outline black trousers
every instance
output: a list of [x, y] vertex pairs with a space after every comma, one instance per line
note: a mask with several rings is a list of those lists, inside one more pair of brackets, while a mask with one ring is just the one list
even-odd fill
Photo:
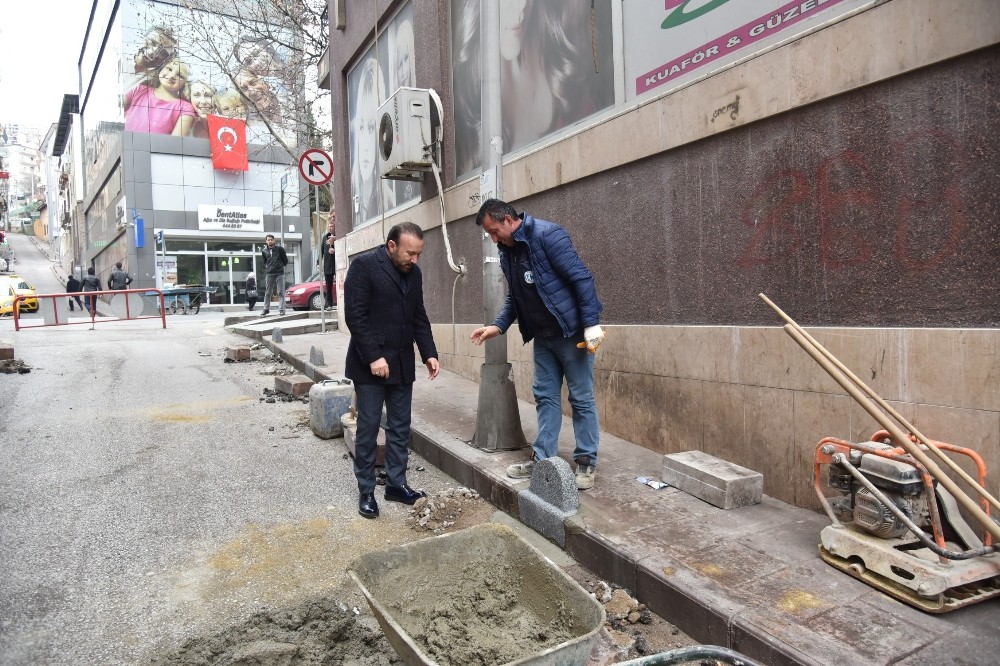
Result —
[[325, 306], [330, 307], [334, 304], [333, 293], [333, 287], [335, 275], [334, 273], [325, 273]]

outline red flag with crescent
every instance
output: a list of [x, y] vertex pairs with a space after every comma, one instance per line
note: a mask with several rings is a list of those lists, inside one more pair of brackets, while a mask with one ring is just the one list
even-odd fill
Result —
[[207, 116], [208, 132], [211, 148], [213, 168], [217, 170], [222, 169], [244, 171], [248, 171], [248, 154], [246, 140], [246, 124], [243, 120], [212, 115]]

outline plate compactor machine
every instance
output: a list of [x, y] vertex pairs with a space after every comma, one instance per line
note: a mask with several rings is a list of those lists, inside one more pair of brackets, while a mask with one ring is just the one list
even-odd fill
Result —
[[[817, 444], [814, 471], [815, 491], [833, 524], [821, 530], [820, 554], [827, 563], [902, 601], [927, 612], [939, 613], [1000, 596], [1000, 545], [1000, 524], [990, 514], [991, 507], [1000, 513], [1000, 502], [986, 490], [986, 468], [981, 457], [972, 450], [928, 439], [764, 294], [758, 296], [785, 321], [784, 331], [832, 377], [883, 429], [866, 443], [854, 443], [827, 437]], [[978, 478], [971, 477], [951, 456], [965, 456], [974, 462]], [[976, 499], [965, 492], [956, 479], [975, 491]], [[930, 454], [950, 471], [945, 472]], [[826, 468], [826, 489], [822, 480]]]
[[[942, 613], [1000, 595], [1000, 554], [992, 544], [992, 535], [985, 529], [977, 533], [964, 519], [954, 496], [928, 473], [927, 469], [901, 446], [896, 445], [888, 431], [880, 431], [865, 443], [853, 443], [826, 437], [816, 447], [814, 487], [833, 524], [821, 530], [820, 554], [827, 563], [902, 601], [927, 612]], [[985, 488], [986, 470], [982, 457], [969, 449], [935, 441], [939, 449], [970, 458], [976, 465], [979, 485]], [[988, 515], [989, 506], [984, 498], [982, 507]]]

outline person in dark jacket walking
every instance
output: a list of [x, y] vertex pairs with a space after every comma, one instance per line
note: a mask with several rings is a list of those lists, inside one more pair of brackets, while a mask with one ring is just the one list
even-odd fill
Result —
[[[101, 291], [102, 287], [100, 279], [95, 274], [95, 268], [88, 268], [87, 275], [82, 278], [82, 292], [88, 292]], [[84, 297], [88, 310], [92, 316], [96, 316], [96, 296], [86, 296]]]
[[388, 232], [386, 244], [351, 261], [345, 282], [344, 315], [351, 334], [344, 372], [354, 383], [357, 400], [357, 421], [354, 469], [359, 487], [359, 513], [368, 519], [380, 515], [374, 494], [377, 439], [383, 404], [386, 409], [386, 445], [385, 462], [387, 478], [384, 499], [411, 505], [426, 494], [408, 487], [406, 478], [413, 384], [416, 380], [414, 342], [432, 381], [439, 375], [440, 367], [422, 292], [422, 275], [417, 263], [423, 248], [423, 231], [415, 224], [407, 222], [396, 225]]
[[333, 288], [335, 277], [336, 268], [334, 242], [335, 240], [335, 228], [336, 216], [334, 212], [331, 212], [327, 231], [322, 237], [320, 245], [320, 250], [322, 257], [322, 265], [325, 281], [325, 287], [324, 291], [325, 299], [325, 307], [332, 310], [335, 300], [333, 294]]
[[110, 274], [108, 280], [108, 286], [109, 290], [124, 290], [132, 283], [133, 278], [124, 271], [122, 262], [118, 262], [115, 264], [115, 268]]
[[74, 311], [74, 300], [82, 312], [85, 308], [78, 293], [82, 291], [82, 286], [80, 281], [76, 279], [75, 275], [71, 275], [68, 279], [66, 285], [66, 292], [72, 295], [68, 297], [70, 311]]
[[276, 245], [274, 234], [267, 234], [265, 238], [266, 244], [262, 251], [265, 271], [265, 290], [263, 310], [260, 316], [264, 317], [268, 315], [272, 297], [277, 289], [279, 301], [279, 315], [285, 315], [285, 287], [284, 272], [289, 260], [282, 246]]
[[533, 446], [533, 460], [509, 466], [506, 473], [513, 479], [531, 478], [535, 461], [556, 456], [562, 419], [561, 393], [564, 376], [568, 387], [576, 444], [573, 456], [576, 467], [576, 481], [579, 489], [589, 489], [594, 485], [599, 443], [599, 427], [593, 380], [594, 354], [605, 337], [598, 320], [602, 307], [597, 295], [593, 277], [578, 255], [567, 232], [559, 225], [524, 214], [519, 215], [509, 203], [490, 198], [480, 207], [476, 221], [498, 246], [501, 267], [508, 283], [508, 291], [502, 310], [492, 324], [472, 331], [471, 339], [476, 345], [505, 333], [516, 319], [525, 344], [533, 339], [534, 379], [532, 388], [536, 403], [538, 433]]
[[258, 299], [258, 295], [257, 284], [255, 275], [252, 272], [247, 275], [245, 283], [245, 288], [246, 298], [248, 306], [248, 310], [252, 311]]

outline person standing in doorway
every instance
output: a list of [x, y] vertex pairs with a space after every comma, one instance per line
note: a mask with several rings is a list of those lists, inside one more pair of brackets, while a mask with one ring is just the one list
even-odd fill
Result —
[[[95, 275], [95, 268], [88, 268], [87, 275], [83, 277], [81, 287], [81, 292], [92, 292], [101, 291], [102, 287], [100, 279]], [[96, 295], [84, 296], [87, 308], [91, 316], [96, 316]]]
[[248, 311], [252, 311], [258, 299], [257, 281], [253, 272], [247, 274], [245, 285], [245, 290], [248, 307]]
[[374, 494], [377, 441], [383, 405], [386, 410], [386, 445], [385, 462], [387, 478], [384, 500], [412, 505], [427, 493], [409, 488], [406, 478], [413, 384], [416, 380], [414, 342], [432, 381], [438, 376], [440, 367], [428, 317], [423, 302], [421, 272], [417, 265], [424, 243], [422, 230], [415, 223], [405, 222], [393, 227], [387, 235], [386, 244], [351, 261], [345, 282], [345, 318], [351, 334], [345, 366], [345, 375], [354, 382], [357, 401], [357, 425], [354, 469], [359, 488], [359, 514], [366, 518], [377, 518], [379, 510]]
[[108, 288], [111, 290], [124, 290], [132, 283], [133, 278], [124, 271], [122, 262], [117, 262], [108, 279]]
[[533, 446], [533, 460], [509, 466], [506, 475], [516, 479], [531, 478], [535, 461], [556, 456], [562, 419], [561, 396], [563, 377], [568, 386], [576, 444], [573, 456], [576, 467], [576, 483], [580, 490], [592, 488], [596, 477], [599, 430], [593, 378], [594, 354], [605, 337], [598, 320], [602, 307], [597, 295], [593, 277], [578, 255], [567, 232], [559, 225], [524, 214], [519, 215], [509, 203], [490, 198], [480, 207], [476, 221], [498, 246], [501, 267], [508, 283], [508, 291], [502, 310], [492, 324], [472, 331], [471, 341], [478, 345], [505, 332], [517, 319], [524, 344], [534, 339], [534, 379], [532, 387], [538, 422], [538, 433]]
[[335, 253], [334, 243], [335, 239], [335, 232], [336, 216], [335, 212], [331, 211], [327, 232], [323, 235], [321, 240], [320, 249], [322, 256], [322, 264], [325, 282], [325, 305], [326, 309], [333, 309], [335, 302], [333, 288], [336, 270]]
[[262, 317], [268, 316], [272, 298], [277, 289], [279, 301], [279, 315], [285, 315], [285, 289], [284, 272], [289, 260], [282, 246], [276, 245], [274, 234], [267, 234], [265, 238], [266, 244], [262, 251], [265, 271], [265, 292]]
[[74, 311], [74, 301], [81, 311], [84, 311], [84, 305], [78, 293], [82, 291], [82, 286], [80, 281], [76, 279], [75, 275], [71, 275], [68, 279], [66, 285], [66, 293], [71, 294], [68, 298], [70, 311]]

